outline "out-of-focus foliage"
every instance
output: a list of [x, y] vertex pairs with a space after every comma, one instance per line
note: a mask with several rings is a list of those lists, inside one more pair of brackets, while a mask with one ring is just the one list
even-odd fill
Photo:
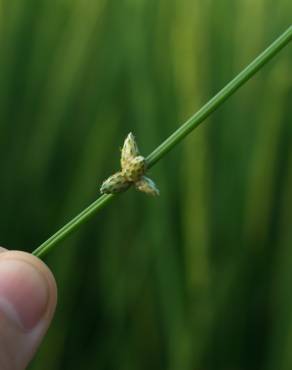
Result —
[[[50, 254], [46, 260], [56, 276], [59, 288], [59, 302], [56, 318], [31, 369], [194, 370], [292, 370], [292, 172], [291, 47], [288, 47], [199, 128], [152, 169], [150, 175], [159, 185], [161, 197], [153, 199], [132, 190], [116, 199], [93, 220]], [[142, 152], [145, 156], [221, 88], [284, 30], [291, 20], [292, 1], [244, 0], [201, 1], [192, 0], [0, 0], [0, 133], [1, 203], [0, 243], [8, 247], [31, 251], [62, 225], [97, 197], [101, 182], [119, 167], [119, 148], [128, 132], [135, 132]]]

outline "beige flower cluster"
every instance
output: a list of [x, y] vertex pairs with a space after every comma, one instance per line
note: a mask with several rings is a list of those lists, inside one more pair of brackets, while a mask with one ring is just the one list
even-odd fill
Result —
[[133, 184], [137, 190], [144, 192], [150, 195], [156, 196], [159, 195], [159, 191], [153, 181], [144, 175], [147, 169], [147, 164], [145, 158], [139, 154], [139, 151], [133, 134], [129, 133], [124, 143], [121, 153], [121, 171], [116, 173], [103, 182], [100, 190], [102, 194], [112, 194], [122, 192], [128, 189]]

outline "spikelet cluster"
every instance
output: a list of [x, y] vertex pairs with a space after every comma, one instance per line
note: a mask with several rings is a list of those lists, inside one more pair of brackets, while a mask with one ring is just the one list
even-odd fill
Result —
[[103, 182], [100, 190], [102, 194], [113, 194], [126, 191], [133, 183], [137, 190], [153, 196], [159, 195], [159, 191], [153, 181], [145, 176], [144, 176], [147, 169], [146, 161], [144, 157], [140, 155], [136, 141], [134, 135], [131, 133], [129, 133], [124, 143], [123, 147], [121, 151], [121, 171], [116, 173]]

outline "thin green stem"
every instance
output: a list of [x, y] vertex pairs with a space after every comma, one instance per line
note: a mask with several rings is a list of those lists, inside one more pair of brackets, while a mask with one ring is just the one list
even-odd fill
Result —
[[114, 198], [114, 195], [103, 195], [99, 197], [99, 198], [86, 208], [74, 218], [66, 224], [36, 249], [31, 254], [41, 257], [46, 254], [60, 242], [81, 226], [84, 223], [91, 218], [108, 203]]
[[[292, 40], [292, 26], [291, 26], [278, 38], [262, 53], [255, 59], [230, 82], [198, 111], [198, 112], [191, 117], [170, 136], [146, 158], [149, 168], [159, 161], [162, 157], [209, 116], [213, 112], [220, 106], [259, 70], [283, 48]], [[36, 249], [32, 253], [38, 257], [42, 257], [52, 249], [60, 242], [67, 237], [80, 226], [92, 217], [115, 197], [113, 195], [103, 195], [54, 234]]]
[[201, 123], [226, 100], [233, 94], [260, 69], [265, 64], [271, 59], [286, 45], [292, 40], [292, 26], [291, 26], [278, 38], [263, 52], [255, 59], [232, 80], [197, 112], [191, 117], [170, 136], [149, 155], [147, 159], [148, 167], [151, 167], [165, 155], [170, 150]]

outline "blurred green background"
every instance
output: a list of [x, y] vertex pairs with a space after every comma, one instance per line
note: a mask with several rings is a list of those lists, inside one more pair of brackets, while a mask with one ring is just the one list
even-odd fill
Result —
[[[254, 78], [193, 133], [152, 169], [150, 175], [161, 189], [161, 197], [154, 199], [132, 190], [115, 200], [91, 221], [51, 253], [46, 260], [56, 277], [59, 288], [59, 302], [56, 317], [40, 351], [29, 369], [180, 370], [292, 370], [292, 107], [291, 46], [288, 46]], [[128, 132], [135, 132], [142, 154], [147, 155], [287, 28], [291, 20], [292, 4], [290, 0], [207, 0], [0, 0], [0, 133], [1, 203], [0, 244], [10, 248], [31, 251], [61, 226], [98, 197], [101, 182], [119, 167], [119, 148]]]

